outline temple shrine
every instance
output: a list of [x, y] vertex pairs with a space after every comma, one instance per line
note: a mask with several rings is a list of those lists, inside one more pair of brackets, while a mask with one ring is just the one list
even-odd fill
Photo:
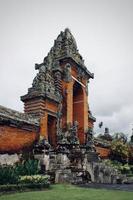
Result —
[[77, 130], [77, 135], [80, 144], [85, 144], [86, 140], [86, 133], [88, 132], [88, 128], [93, 128], [93, 122], [95, 122], [95, 119], [92, 115], [89, 108], [88, 97], [88, 88], [89, 80], [93, 79], [94, 75], [88, 70], [84, 63], [84, 61], [77, 48], [77, 45], [75, 40], [69, 29], [65, 29], [65, 31], [60, 33], [56, 40], [54, 41], [54, 45], [50, 51], [41, 64], [35, 64], [35, 68], [38, 72], [32, 83], [32, 87], [28, 89], [28, 93], [20, 98], [24, 103], [24, 112], [31, 115], [37, 116], [41, 119], [40, 126], [41, 130], [40, 131], [41, 136], [44, 136], [52, 146], [56, 146], [58, 142], [62, 142], [68, 139], [65, 137], [66, 133], [75, 129]]

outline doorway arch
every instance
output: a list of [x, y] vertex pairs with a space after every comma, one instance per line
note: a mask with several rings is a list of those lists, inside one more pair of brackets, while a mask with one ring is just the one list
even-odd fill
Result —
[[57, 141], [56, 134], [56, 117], [53, 116], [48, 114], [48, 119], [47, 123], [48, 131], [48, 139], [49, 143], [51, 146], [56, 147], [57, 143], [56, 139]]

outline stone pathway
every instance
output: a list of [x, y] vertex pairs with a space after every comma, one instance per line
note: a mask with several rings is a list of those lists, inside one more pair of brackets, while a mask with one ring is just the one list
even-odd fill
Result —
[[87, 184], [80, 184], [79, 186], [81, 187], [88, 188], [103, 189], [120, 190], [123, 191], [128, 191], [133, 192], [133, 184], [103, 184], [93, 183], [89, 183]]

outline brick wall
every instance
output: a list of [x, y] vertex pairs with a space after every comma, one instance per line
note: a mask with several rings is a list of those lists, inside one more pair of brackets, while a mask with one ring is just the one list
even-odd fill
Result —
[[0, 151], [1, 153], [8, 152], [18, 152], [23, 149], [28, 147], [32, 146], [32, 145], [35, 141], [37, 139], [38, 135], [37, 133], [33, 131], [29, 131], [13, 127], [7, 126], [2, 126], [4, 125], [0, 126]]
[[96, 146], [96, 151], [99, 155], [100, 157], [104, 159], [105, 158], [109, 158], [110, 153], [110, 149]]

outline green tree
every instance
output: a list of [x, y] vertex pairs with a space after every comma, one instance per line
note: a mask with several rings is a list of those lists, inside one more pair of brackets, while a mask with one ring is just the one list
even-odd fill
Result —
[[120, 132], [116, 133], [114, 133], [113, 138], [114, 140], [121, 141], [124, 143], [128, 142], [127, 141], [127, 137], [124, 133]]
[[128, 162], [129, 152], [129, 147], [127, 141], [126, 143], [126, 138], [122, 133], [122, 137], [117, 137], [119, 136], [117, 133], [116, 138], [115, 136], [111, 144], [111, 158], [114, 160], [116, 160], [120, 162], [124, 163]]

